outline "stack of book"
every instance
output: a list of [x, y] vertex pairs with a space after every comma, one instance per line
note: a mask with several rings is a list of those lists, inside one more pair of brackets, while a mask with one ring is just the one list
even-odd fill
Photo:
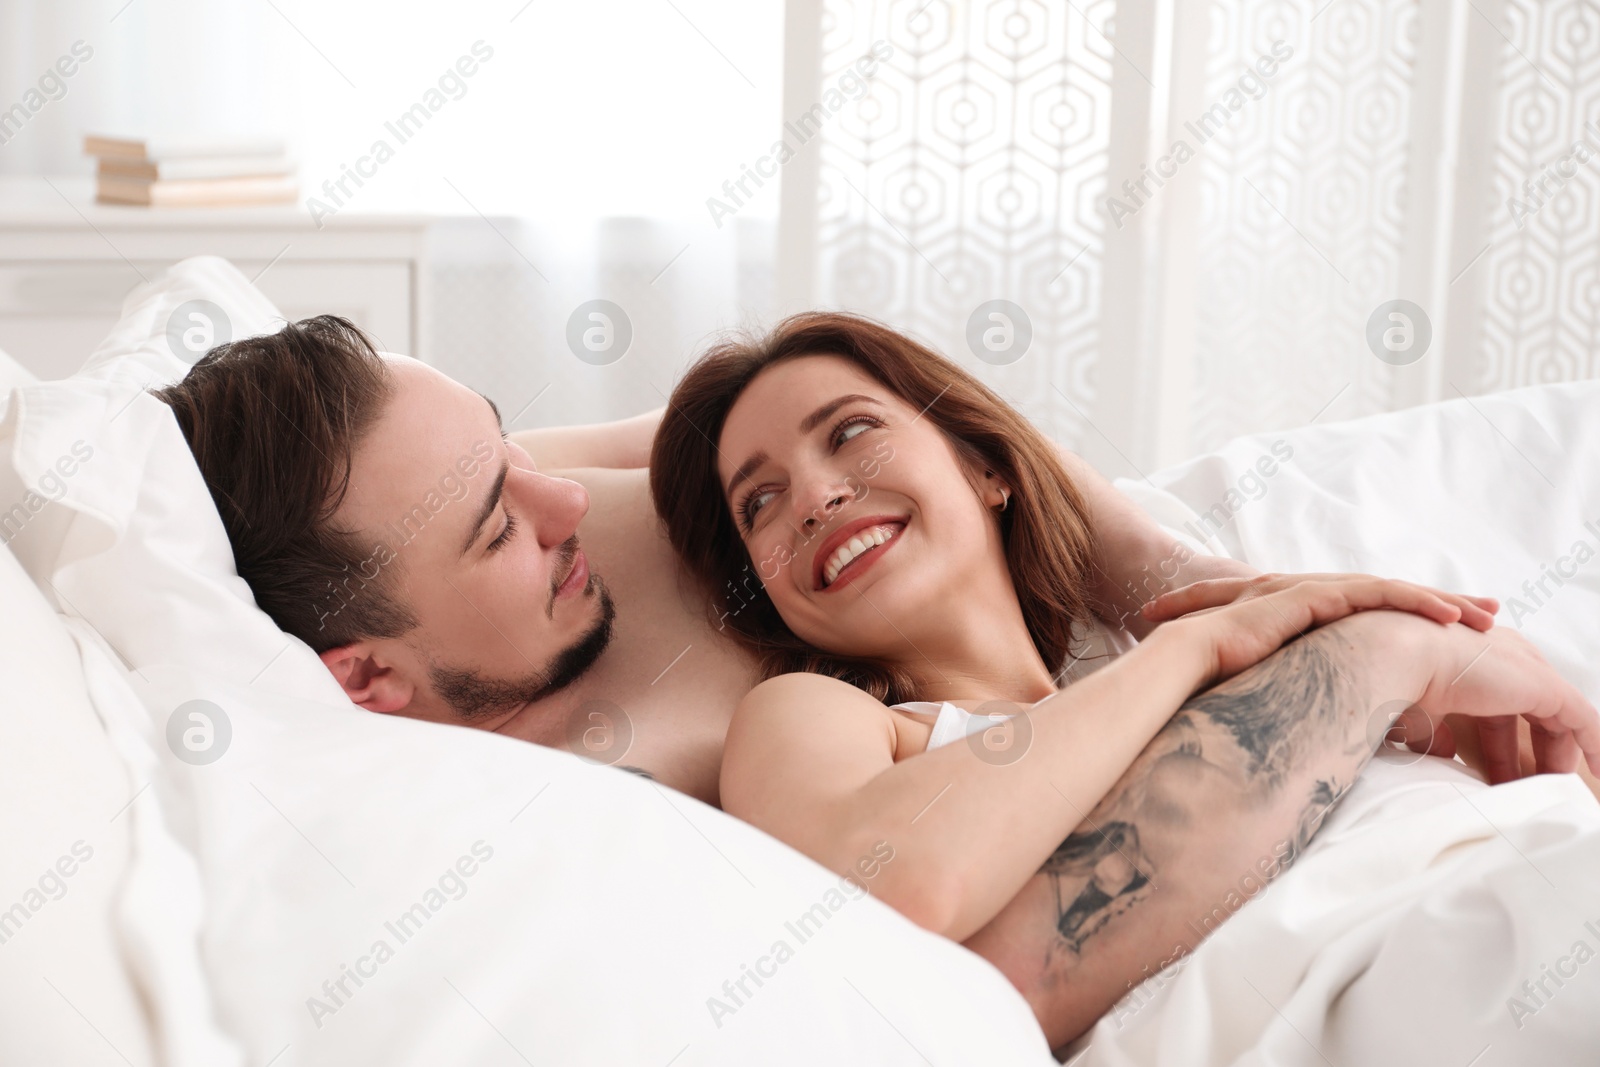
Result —
[[289, 202], [296, 199], [298, 190], [293, 167], [282, 141], [267, 139], [184, 138], [136, 138], [90, 135], [85, 137], [84, 152], [98, 160], [96, 200], [102, 203], [167, 206], [224, 206]]

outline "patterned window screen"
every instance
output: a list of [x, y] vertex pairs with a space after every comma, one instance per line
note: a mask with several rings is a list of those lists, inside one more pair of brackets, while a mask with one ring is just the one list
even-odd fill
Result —
[[[1530, 384], [1600, 375], [1600, 7], [1587, 0], [791, 0], [789, 64], [786, 118], [832, 98], [818, 127], [817, 166], [790, 168], [786, 182], [814, 177], [814, 196], [786, 196], [778, 255], [810, 266], [783, 301], [859, 310], [914, 332], [974, 371], [1059, 438], [1117, 474], [1131, 474], [1212, 449], [1232, 436]], [[793, 28], [815, 18], [814, 50]], [[851, 79], [867, 59], [864, 91]]]
[[[1600, 7], [1588, 0], [1510, 0], [1496, 24], [1503, 35], [1490, 73], [1497, 88], [1491, 110], [1492, 184], [1484, 204], [1492, 219], [1477, 285], [1480, 318], [1472, 339], [1469, 392], [1600, 375], [1600, 116]], [[1595, 154], [1581, 162], [1573, 148], [1580, 142], [1593, 148]]]
[[[1056, 430], [1074, 426], [1071, 404], [1094, 395], [1093, 369], [1099, 352], [1105, 222], [1096, 203], [1108, 167], [1113, 51], [1108, 36], [1115, 3], [1053, 4], [854, 3], [831, 0], [822, 10], [823, 86], [832, 87], [864, 56], [890, 56], [876, 65], [867, 94], [824, 127], [816, 223], [817, 303], [865, 312], [913, 332], [975, 370], [1011, 400]], [[976, 359], [964, 338], [971, 312], [990, 299], [1011, 299], [1026, 307], [1031, 335], [1028, 352], [1012, 362], [999, 350], [986, 362]], [[982, 329], [995, 328], [992, 320], [980, 315]]]

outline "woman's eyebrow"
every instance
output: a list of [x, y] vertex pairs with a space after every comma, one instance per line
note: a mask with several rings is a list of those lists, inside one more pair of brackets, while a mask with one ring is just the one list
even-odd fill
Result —
[[741, 482], [749, 479], [752, 474], [768, 461], [769, 457], [766, 452], [758, 450], [747, 458], [731, 476], [725, 487], [725, 496], [731, 499], [734, 493], [735, 487]]
[[837, 398], [821, 406], [801, 421], [799, 428], [801, 433], [809, 433], [818, 425], [846, 404], [856, 401], [865, 401], [871, 403], [876, 403], [873, 398], [858, 394], [849, 394]]
[[[802, 434], [809, 433], [839, 409], [849, 403], [859, 401], [878, 404], [874, 398], [859, 394], [846, 394], [822, 405], [801, 421], [798, 428]], [[747, 458], [732, 474], [725, 486], [725, 495], [731, 499], [735, 488], [740, 482], [745, 480], [770, 459], [765, 451], [758, 450]]]

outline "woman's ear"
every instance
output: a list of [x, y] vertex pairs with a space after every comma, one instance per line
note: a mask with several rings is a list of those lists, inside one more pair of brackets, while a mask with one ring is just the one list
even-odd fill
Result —
[[371, 644], [363, 640], [320, 653], [319, 657], [352, 701], [367, 710], [387, 714], [402, 713], [411, 703], [416, 688], [393, 667], [382, 662]]
[[1003, 483], [998, 475], [991, 469], [985, 469], [979, 489], [980, 495], [985, 505], [990, 508], [997, 511], [1004, 511], [1009, 505], [1011, 493], [1011, 489]]

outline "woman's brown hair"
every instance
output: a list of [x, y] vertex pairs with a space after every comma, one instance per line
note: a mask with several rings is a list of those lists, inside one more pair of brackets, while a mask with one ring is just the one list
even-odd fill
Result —
[[1091, 617], [1088, 591], [1096, 546], [1084, 503], [1050, 443], [1028, 420], [973, 376], [913, 339], [872, 320], [848, 314], [813, 312], [792, 316], [763, 337], [718, 343], [692, 366], [673, 394], [653, 445], [650, 467], [651, 496], [677, 553], [712, 592], [712, 616], [759, 657], [764, 678], [803, 670], [845, 680], [888, 704], [917, 698], [907, 673], [876, 662], [831, 654], [812, 647], [790, 631], [764, 592], [731, 515], [717, 471], [717, 445], [728, 414], [743, 391], [764, 370], [789, 359], [823, 354], [844, 358], [931, 420], [970, 464], [996, 474], [1011, 491], [1008, 507], [999, 514], [1007, 561], [1026, 625], [1044, 662], [1054, 671], [1063, 665], [1075, 638], [1075, 626]]

